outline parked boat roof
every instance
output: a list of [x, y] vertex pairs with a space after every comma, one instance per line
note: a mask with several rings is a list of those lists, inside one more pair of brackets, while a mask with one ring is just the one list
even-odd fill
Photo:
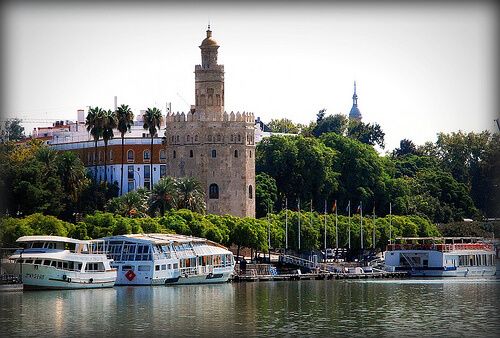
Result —
[[190, 236], [175, 234], [165, 234], [154, 233], [150, 234], [131, 234], [111, 236], [100, 239], [105, 240], [116, 240], [121, 238], [134, 239], [138, 240], [143, 241], [151, 242], [155, 244], [178, 243], [189, 243], [194, 242], [205, 243], [225, 249], [225, 247], [215, 242], [202, 238]]
[[67, 243], [82, 244], [88, 243], [88, 241], [85, 241], [66, 237], [58, 236], [38, 235], [34, 235], [32, 236], [23, 236], [17, 239], [16, 242], [62, 242]]

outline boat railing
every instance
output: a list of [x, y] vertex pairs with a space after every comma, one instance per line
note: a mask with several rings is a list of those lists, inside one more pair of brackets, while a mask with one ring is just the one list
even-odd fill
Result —
[[440, 243], [442, 244], [430, 243], [405, 243], [403, 244], [389, 244], [387, 247], [387, 251], [404, 250], [433, 250], [443, 252], [447, 252], [459, 250], [482, 250], [489, 251], [493, 250], [493, 245], [486, 243], [460, 243], [448, 244]]

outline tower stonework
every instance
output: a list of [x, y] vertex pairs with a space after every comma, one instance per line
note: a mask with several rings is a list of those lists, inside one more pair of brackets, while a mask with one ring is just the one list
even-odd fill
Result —
[[165, 135], [168, 167], [167, 174], [176, 177], [193, 177], [200, 181], [205, 190], [206, 196], [207, 212], [217, 214], [229, 214], [242, 217], [255, 217], [255, 163], [254, 114], [245, 112], [230, 113], [224, 112], [224, 66], [217, 64], [218, 44], [212, 37], [210, 26], [207, 31], [207, 36], [200, 45], [201, 53], [201, 65], [195, 65], [195, 104], [188, 113], [167, 113]]

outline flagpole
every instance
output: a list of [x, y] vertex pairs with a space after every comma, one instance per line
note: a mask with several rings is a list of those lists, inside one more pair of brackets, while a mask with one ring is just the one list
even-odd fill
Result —
[[350, 251], [351, 247], [351, 208], [350, 199], [348, 202], [348, 248]]
[[389, 223], [390, 221], [389, 228], [389, 244], [392, 244], [392, 204], [390, 201], [390, 208]]
[[324, 224], [324, 262], [326, 262], [327, 248], [327, 202], [325, 199], [324, 208], [324, 217], [325, 219]]
[[363, 225], [362, 202], [360, 202], [360, 232], [361, 250], [365, 249], [364, 248], [363, 243]]
[[337, 200], [335, 200], [335, 223], [336, 239], [336, 247], [338, 253], [338, 247], [339, 249], [338, 242], [338, 223]]
[[268, 231], [268, 249], [269, 263], [271, 262], [270, 253], [271, 244], [270, 239], [270, 219], [269, 221], [270, 206], [268, 202], [268, 211], [267, 215]]
[[288, 248], [288, 223], [287, 202], [287, 198], [285, 198], [285, 255]]
[[373, 211], [373, 229], [372, 244], [372, 248], [375, 249], [376, 232], [375, 231], [375, 206], [374, 204]]
[[325, 262], [326, 260], [327, 239], [327, 202], [325, 199], [324, 208], [324, 214], [325, 218], [324, 225], [324, 252]]
[[300, 228], [301, 223], [301, 219], [300, 206], [300, 196], [298, 199], [298, 251], [300, 252], [300, 234], [301, 226]]

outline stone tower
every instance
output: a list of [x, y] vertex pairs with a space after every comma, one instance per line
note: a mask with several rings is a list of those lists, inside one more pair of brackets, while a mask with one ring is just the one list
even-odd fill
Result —
[[255, 168], [254, 113], [228, 113], [224, 111], [224, 66], [217, 64], [218, 43], [214, 40], [209, 26], [206, 32], [207, 36], [200, 45], [201, 53], [201, 65], [195, 65], [195, 104], [188, 113], [168, 113], [166, 120], [166, 146], [168, 162], [167, 174], [176, 177], [193, 177], [199, 180], [205, 188], [207, 209], [208, 213], [255, 217]]
[[349, 119], [353, 119], [356, 120], [361, 121], [362, 117], [361, 113], [358, 107], [357, 101], [358, 97], [356, 91], [356, 83], [354, 80], [354, 91], [352, 99], [353, 99], [353, 105], [350, 111], [349, 115]]

